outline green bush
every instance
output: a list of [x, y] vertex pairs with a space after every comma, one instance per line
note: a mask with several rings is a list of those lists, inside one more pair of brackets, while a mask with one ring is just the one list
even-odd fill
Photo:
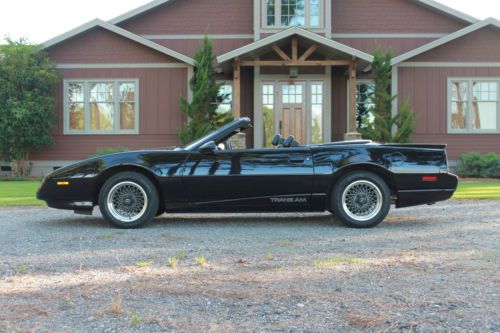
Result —
[[124, 147], [101, 147], [103, 148], [98, 148], [96, 151], [96, 155], [94, 156], [100, 156], [112, 154], [117, 153], [125, 152], [129, 151], [129, 149]]
[[458, 174], [463, 177], [488, 178], [500, 178], [500, 155], [495, 153], [491, 153], [484, 155], [482, 155], [477, 152], [467, 153], [460, 156], [459, 162], [457, 170]]

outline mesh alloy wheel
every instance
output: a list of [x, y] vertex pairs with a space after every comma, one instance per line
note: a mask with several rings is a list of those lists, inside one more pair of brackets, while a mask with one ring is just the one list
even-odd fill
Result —
[[145, 190], [139, 185], [130, 181], [125, 181], [117, 184], [110, 190], [107, 199], [107, 204], [110, 214], [115, 218], [125, 223], [134, 222], [141, 218], [144, 214], [147, 208], [148, 200]]
[[350, 184], [344, 191], [342, 197], [342, 203], [345, 213], [351, 218], [358, 221], [368, 221], [377, 215], [380, 211], [382, 207], [382, 195], [380, 189], [372, 182], [365, 180], [360, 180]]

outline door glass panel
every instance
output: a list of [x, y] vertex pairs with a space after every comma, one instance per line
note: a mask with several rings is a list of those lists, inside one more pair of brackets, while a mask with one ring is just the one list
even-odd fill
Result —
[[263, 101], [262, 99], [263, 117], [263, 147], [272, 147], [272, 140], [275, 134], [275, 126], [274, 103], [274, 84], [267, 83], [269, 84], [263, 84], [262, 89], [262, 93]]
[[311, 84], [311, 107], [312, 105], [311, 116], [312, 121], [311, 124], [311, 144], [320, 144], [324, 142], [323, 137], [323, 106], [324, 102], [323, 93], [323, 82], [315, 82]]

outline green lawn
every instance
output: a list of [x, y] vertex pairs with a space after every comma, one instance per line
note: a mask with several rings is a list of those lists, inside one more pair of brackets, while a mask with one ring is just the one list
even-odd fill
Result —
[[[41, 181], [0, 181], [0, 206], [42, 206], [46, 203], [36, 200], [35, 195]], [[454, 196], [454, 199], [500, 199], [500, 180], [498, 181], [461, 181], [458, 189]]]
[[458, 189], [454, 196], [454, 199], [500, 199], [500, 181], [460, 181]]
[[0, 181], [0, 206], [41, 206], [45, 204], [44, 202], [40, 201], [35, 198], [37, 190], [40, 184], [40, 181]]

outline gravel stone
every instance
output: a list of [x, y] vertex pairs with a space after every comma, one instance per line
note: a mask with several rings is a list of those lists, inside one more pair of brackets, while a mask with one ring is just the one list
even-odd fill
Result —
[[[453, 332], [457, 331], [500, 332], [499, 260], [500, 202], [491, 200], [476, 201], [452, 201], [431, 206], [392, 210], [386, 221], [375, 229], [361, 230], [347, 228], [328, 214], [199, 214], [165, 215], [139, 230], [123, 230], [111, 228], [96, 211], [91, 217], [45, 208], [0, 208], [0, 332], [34, 331], [41, 332], [372, 332]], [[180, 259], [174, 269], [168, 264], [171, 257]], [[196, 257], [206, 257], [205, 265], [196, 264]]]

